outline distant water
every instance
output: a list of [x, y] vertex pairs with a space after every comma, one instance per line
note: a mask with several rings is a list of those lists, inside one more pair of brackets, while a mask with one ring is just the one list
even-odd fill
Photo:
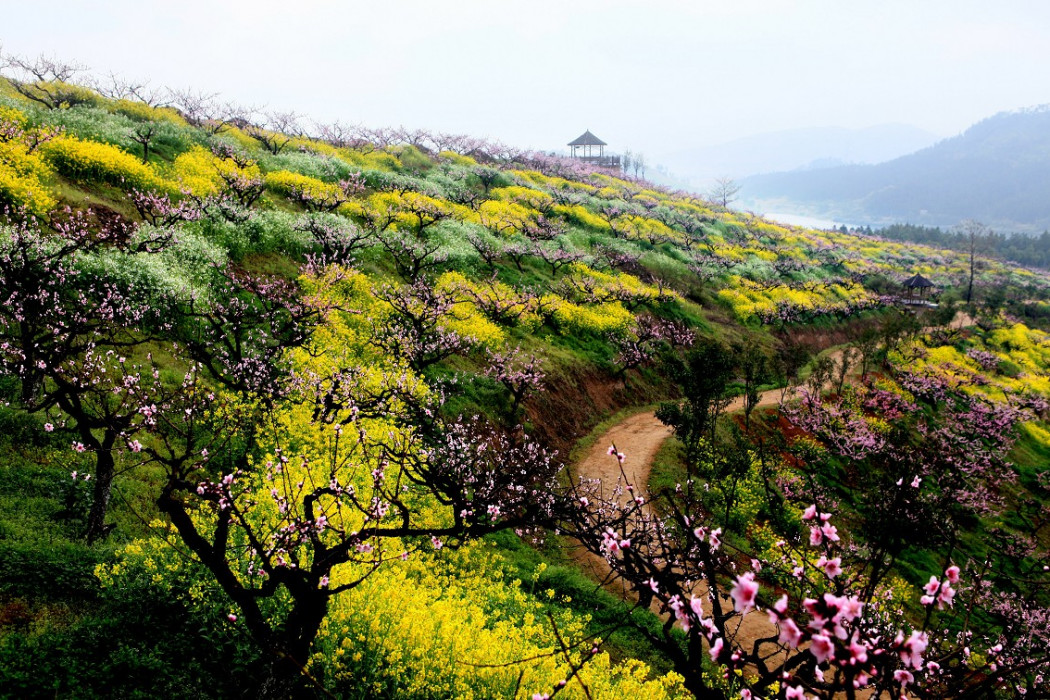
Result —
[[807, 216], [794, 214], [771, 212], [763, 213], [764, 217], [779, 223], [816, 229], [823, 230], [834, 228], [838, 228], [844, 223], [830, 220]]

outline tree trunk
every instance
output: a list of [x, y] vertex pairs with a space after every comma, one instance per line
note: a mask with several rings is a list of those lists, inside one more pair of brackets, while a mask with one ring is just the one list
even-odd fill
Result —
[[105, 521], [112, 490], [112, 485], [115, 474], [115, 461], [113, 455], [113, 447], [117, 434], [107, 431], [101, 443], [94, 441], [96, 446], [96, 455], [95, 480], [92, 503], [87, 522], [85, 534], [88, 544], [92, 544], [106, 535], [108, 531]]
[[971, 250], [970, 259], [970, 268], [968, 286], [966, 298], [966, 303], [970, 304], [972, 299], [973, 283], [975, 272], [974, 250]]
[[[683, 672], [683, 686], [699, 700], [723, 700], [726, 696], [721, 693], [708, 687], [702, 671], [702, 658], [706, 653], [699, 635], [691, 635], [689, 643], [689, 659], [695, 663], [689, 664], [689, 672]], [[676, 670], [683, 668], [676, 664]]]
[[306, 671], [313, 642], [327, 613], [327, 595], [315, 589], [301, 589], [298, 596], [294, 593], [296, 603], [283, 628], [278, 634], [286, 646], [283, 651], [276, 651], [267, 675], [260, 688], [259, 697], [264, 699], [311, 698], [319, 695], [320, 685]]

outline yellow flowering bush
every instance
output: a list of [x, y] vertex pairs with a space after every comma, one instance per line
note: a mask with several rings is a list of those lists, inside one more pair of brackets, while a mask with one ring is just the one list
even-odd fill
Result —
[[580, 205], [558, 205], [554, 207], [554, 211], [570, 222], [599, 231], [606, 232], [612, 231], [609, 223], [588, 209]]
[[239, 148], [245, 151], [255, 151], [259, 146], [259, 142], [239, 127], [232, 125], [227, 125], [221, 131], [221, 135], [224, 140], [231, 141]]
[[576, 304], [552, 295], [544, 298], [544, 303], [552, 317], [562, 332], [568, 333], [585, 332], [600, 334], [611, 334], [622, 336], [630, 332], [633, 327], [634, 317], [620, 302], [586, 305]]
[[508, 236], [525, 232], [534, 222], [533, 210], [511, 201], [486, 200], [478, 207], [477, 222], [496, 233]]
[[679, 299], [678, 295], [672, 291], [658, 289], [642, 282], [636, 277], [627, 273], [598, 271], [578, 261], [570, 266], [570, 273], [564, 280], [565, 286], [575, 292], [578, 300], [605, 302], [617, 300], [631, 306], [664, 300]]
[[199, 197], [216, 195], [223, 189], [225, 180], [253, 181], [262, 179], [263, 175], [258, 165], [250, 160], [242, 166], [232, 159], [218, 157], [210, 151], [198, 145], [176, 157], [172, 167], [172, 176], [179, 190], [186, 190]]
[[618, 229], [624, 231], [627, 238], [647, 241], [654, 244], [665, 242], [674, 242], [682, 244], [686, 241], [682, 234], [673, 230], [657, 219], [634, 215], [629, 215], [617, 224]]
[[[1015, 369], [1008, 372], [996, 368], [986, 369], [973, 357], [952, 345], [928, 345], [922, 341], [915, 341], [892, 355], [895, 362], [908, 362], [916, 373], [931, 372], [950, 379], [967, 393], [982, 395], [994, 401], [1001, 401], [1007, 394], [1037, 395], [1050, 399], [1050, 334], [1018, 323], [977, 335], [971, 339], [975, 344], [974, 350], [987, 353]], [[974, 375], [982, 377], [978, 383], [973, 380]]]
[[[531, 697], [533, 692], [547, 692], [570, 673], [558, 648], [551, 621], [547, 618], [544, 606], [504, 573], [491, 546], [477, 542], [458, 551], [421, 556], [385, 567], [351, 592], [335, 600], [319, 639], [313, 665], [340, 688], [375, 695], [399, 695], [465, 699]], [[602, 652], [585, 664], [580, 676], [594, 698], [688, 698], [675, 674], [654, 678], [646, 665], [636, 661], [616, 665]], [[574, 664], [589, 655], [590, 643], [581, 646], [584, 621], [565, 610], [553, 613], [559, 634], [571, 645]], [[580, 684], [571, 681], [562, 694], [569, 698], [586, 697]]]
[[197, 146], [177, 156], [173, 165], [173, 175], [180, 189], [184, 189], [197, 196], [206, 196], [216, 194], [219, 190], [222, 182], [219, 173], [222, 161], [204, 148]]
[[177, 111], [169, 107], [154, 107], [138, 101], [123, 99], [112, 101], [109, 110], [140, 121], [165, 121], [182, 126], [188, 125]]
[[471, 157], [448, 150], [443, 150], [438, 153], [438, 158], [445, 161], [459, 166], [470, 167], [477, 165], [477, 161]]
[[16, 141], [0, 141], [0, 205], [8, 205], [24, 209], [33, 215], [42, 215], [54, 208], [57, 203], [45, 183], [52, 175], [51, 170], [41, 157], [34, 153], [30, 153], [25, 145]]
[[394, 219], [393, 229], [403, 229], [412, 230], [424, 227], [435, 218], [451, 218], [463, 221], [475, 220], [475, 214], [469, 208], [414, 191], [407, 191], [403, 193], [393, 192], [378, 192], [369, 197], [364, 205], [366, 210], [382, 215], [391, 214]]
[[595, 188], [587, 183], [567, 179], [555, 176], [547, 176], [537, 171], [525, 170], [512, 170], [510, 173], [520, 180], [528, 184], [556, 190], [571, 191], [588, 194], [593, 194]]
[[530, 296], [520, 293], [512, 287], [497, 280], [488, 280], [483, 283], [471, 282], [460, 272], [447, 272], [438, 279], [436, 284], [437, 288], [454, 292], [460, 302], [471, 304], [495, 323], [503, 325], [517, 325], [530, 329], [534, 329], [544, 322], [540, 312], [538, 300]]
[[351, 165], [359, 168], [388, 172], [397, 172], [400, 168], [400, 162], [394, 155], [382, 150], [369, 151], [347, 148], [338, 149], [338, 156]]
[[305, 197], [320, 201], [336, 201], [342, 198], [342, 192], [337, 184], [330, 183], [305, 175], [284, 170], [266, 173], [265, 178], [266, 187], [271, 191], [286, 196]]
[[102, 182], [126, 189], [149, 189], [164, 190], [171, 189], [169, 184], [161, 178], [151, 166], [142, 163], [140, 159], [115, 146], [97, 142], [82, 140], [72, 136], [63, 135], [43, 144], [40, 149], [44, 156], [59, 173], [74, 180], [84, 182]]

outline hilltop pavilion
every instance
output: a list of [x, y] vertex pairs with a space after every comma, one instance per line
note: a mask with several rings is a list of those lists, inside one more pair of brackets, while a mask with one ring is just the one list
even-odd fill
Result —
[[604, 149], [608, 144], [587, 130], [583, 134], [567, 144], [571, 149], [571, 157], [599, 167], [620, 169], [621, 164], [619, 155], [606, 155]]

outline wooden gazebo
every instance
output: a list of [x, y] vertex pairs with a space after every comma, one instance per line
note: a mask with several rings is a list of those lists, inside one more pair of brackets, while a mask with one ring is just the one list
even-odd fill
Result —
[[921, 301], [926, 301], [927, 297], [935, 285], [920, 274], [916, 274], [903, 282], [902, 285], [906, 291], [908, 300]]
[[[587, 129], [583, 134], [568, 144], [571, 148], [572, 157], [582, 159], [600, 158], [604, 157], [604, 148], [607, 144], [593, 134]], [[597, 147], [597, 153], [594, 152]]]
[[620, 168], [620, 155], [606, 155], [604, 149], [608, 144], [586, 129], [583, 134], [567, 144], [571, 149], [571, 157], [593, 165], [605, 168]]

